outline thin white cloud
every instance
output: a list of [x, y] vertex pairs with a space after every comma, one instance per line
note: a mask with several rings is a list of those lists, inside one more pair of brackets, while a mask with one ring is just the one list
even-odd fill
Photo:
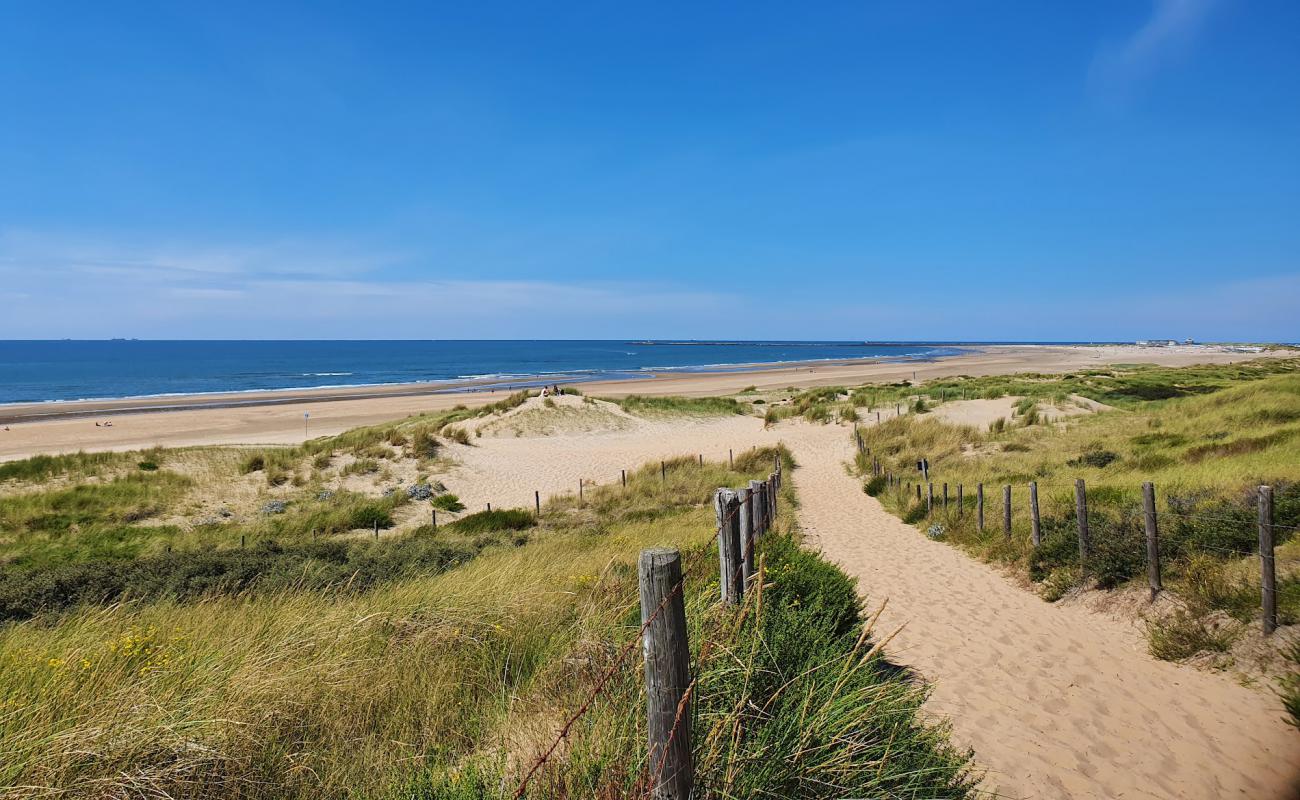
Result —
[[1194, 44], [1206, 25], [1219, 0], [1154, 0], [1152, 14], [1138, 30], [1123, 40], [1103, 47], [1094, 60], [1089, 78], [1092, 89], [1108, 101], [1122, 101], [1127, 99], [1158, 70], [1183, 54]]
[[[737, 307], [730, 296], [686, 287], [631, 280], [579, 281], [387, 278], [369, 265], [335, 258], [330, 269], [313, 270], [322, 248], [173, 248], [167, 257], [153, 257], [163, 249], [77, 245], [42, 237], [0, 235], [0, 285], [6, 293], [27, 297], [24, 304], [11, 304], [0, 317], [0, 338], [39, 338], [136, 336], [154, 338], [363, 338], [588, 337], [593, 325], [668, 333], [702, 321], [722, 319], [724, 309]], [[470, 268], [449, 271], [472, 275]]]

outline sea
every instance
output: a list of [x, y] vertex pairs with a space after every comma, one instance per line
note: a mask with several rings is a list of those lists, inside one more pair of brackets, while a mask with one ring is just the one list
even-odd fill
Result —
[[756, 365], [773, 367], [795, 363], [865, 359], [899, 361], [924, 361], [968, 351], [973, 346], [944, 342], [539, 340], [305, 341], [0, 340], [0, 403], [63, 401], [335, 387], [377, 386], [412, 383], [447, 384], [450, 391], [467, 382], [495, 387], [525, 387], [557, 382], [633, 379], [651, 372], [728, 371]]

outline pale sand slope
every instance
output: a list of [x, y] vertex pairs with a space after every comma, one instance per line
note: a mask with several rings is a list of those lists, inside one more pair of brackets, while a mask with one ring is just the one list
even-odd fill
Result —
[[[0, 406], [0, 417], [23, 418], [0, 428], [0, 461], [63, 452], [140, 449], [156, 445], [175, 447], [208, 444], [295, 444], [304, 440], [303, 413], [311, 413], [309, 436], [333, 435], [356, 426], [375, 424], [420, 412], [446, 409], [460, 403], [475, 405], [502, 399], [507, 392], [402, 396], [400, 392], [431, 387], [392, 386], [273, 392], [238, 395]], [[977, 352], [930, 362], [866, 362], [813, 365], [751, 371], [654, 374], [643, 380], [580, 384], [586, 394], [617, 397], [632, 394], [707, 396], [735, 393], [751, 385], [761, 390], [828, 385], [849, 385], [961, 375], [983, 375], [1025, 372], [1060, 373], [1118, 363], [1155, 363], [1169, 366], [1235, 362], [1278, 355], [1242, 353], [1215, 347], [1140, 348], [1132, 346], [1019, 346], [984, 346]], [[284, 405], [193, 409], [124, 414], [122, 408], [208, 401], [263, 400], [271, 398], [295, 401]], [[25, 414], [44, 414], [53, 411], [87, 410], [104, 416], [58, 420], [23, 419]], [[111, 417], [113, 428], [95, 428], [94, 421]]]
[[952, 719], [956, 742], [973, 747], [978, 762], [990, 771], [986, 784], [1005, 796], [1044, 798], [1178, 798], [1184, 800], [1220, 798], [1292, 798], [1300, 796], [1300, 735], [1283, 722], [1281, 705], [1266, 691], [1245, 688], [1220, 675], [1153, 660], [1134, 626], [1083, 609], [1050, 605], [949, 545], [931, 541], [883, 510], [843, 468], [852, 451], [843, 431], [827, 427], [784, 436], [800, 465], [793, 478], [802, 502], [800, 519], [809, 541], [859, 579], [872, 607], [887, 598], [884, 629], [905, 625], [888, 649], [891, 656], [935, 683], [928, 709]]
[[987, 786], [1008, 797], [1061, 798], [1295, 798], [1294, 782], [1300, 774], [1300, 735], [1283, 723], [1281, 706], [1267, 690], [1243, 688], [1221, 675], [1157, 661], [1147, 654], [1139, 632], [1130, 624], [1081, 608], [1049, 605], [951, 546], [933, 542], [886, 513], [844, 469], [851, 452], [847, 428], [791, 422], [767, 431], [756, 418], [732, 417], [715, 420], [644, 422], [629, 430], [535, 438], [482, 438], [474, 448], [457, 448], [462, 464], [446, 481], [472, 508], [532, 505], [534, 489], [549, 494], [575, 491], [579, 478], [614, 484], [619, 470], [673, 456], [702, 454], [717, 461], [751, 446], [784, 441], [800, 463], [793, 480], [801, 498], [800, 520], [810, 541], [857, 578], [873, 606], [888, 597], [882, 631], [906, 624], [888, 648], [889, 656], [935, 683], [929, 711], [952, 718], [957, 745], [974, 747], [977, 764], [989, 771]]

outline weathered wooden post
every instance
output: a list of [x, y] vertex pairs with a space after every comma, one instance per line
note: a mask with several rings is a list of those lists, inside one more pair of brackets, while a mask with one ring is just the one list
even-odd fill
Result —
[[948, 485], [945, 481], [942, 485], [942, 507], [945, 513], [947, 512], [948, 508], [949, 493], [948, 489]]
[[1087, 560], [1090, 554], [1090, 534], [1088, 522], [1086, 496], [1086, 487], [1084, 479], [1079, 478], [1075, 483], [1076, 505], [1076, 512], [1078, 531], [1079, 548], [1081, 564], [1086, 570]]
[[734, 453], [732, 449], [729, 449], [729, 469], [734, 469]]
[[743, 589], [742, 580], [739, 505], [735, 490], [720, 488], [715, 491], [715, 510], [717, 521], [721, 595], [723, 602], [730, 605], [736, 605], [741, 602]]
[[436, 508], [431, 508], [431, 527], [436, 531], [437, 525]]
[[916, 490], [916, 498], [918, 502], [921, 500], [922, 496], [920, 483], [917, 483], [915, 488]]
[[639, 563], [639, 578], [645, 679], [647, 702], [648, 762], [652, 779], [651, 792], [655, 800], [688, 800], [694, 783], [690, 730], [691, 713], [685, 693], [689, 683], [689, 651], [683, 595], [681, 557], [677, 549], [652, 549], [641, 552]]
[[932, 515], [933, 511], [934, 493], [934, 487], [932, 482], [927, 484], [926, 507], [927, 515]]
[[1030, 506], [1031, 518], [1031, 538], [1033, 546], [1036, 548], [1041, 545], [1041, 524], [1038, 494], [1038, 489], [1036, 481], [1032, 481], [1029, 485]]
[[698, 463], [700, 467], [702, 467], [704, 463], [702, 454], [698, 454]]
[[374, 538], [377, 539], [379, 538], [379, 520], [374, 520], [373, 524]]
[[753, 547], [756, 533], [754, 527], [754, 494], [751, 488], [742, 488], [739, 492], [739, 516], [743, 571], [743, 577], [747, 583], [755, 573], [756, 567]]
[[778, 495], [779, 473], [773, 473], [769, 481], [769, 487], [768, 492], [770, 499], [770, 511], [771, 509], [770, 519], [775, 520], [778, 512]]
[[661, 481], [666, 483], [666, 463], [661, 460]]
[[982, 482], [977, 484], [977, 517], [978, 531], [982, 533], [985, 527], [984, 504], [984, 493]]
[[620, 470], [621, 474], [621, 478], [622, 488], [626, 488], [627, 483], [626, 474], [626, 469]]
[[491, 503], [489, 501], [486, 505], [486, 509], [488, 513], [492, 511]]
[[1160, 558], [1159, 553], [1157, 516], [1154, 487], [1152, 482], [1145, 482], [1142, 486], [1145, 529], [1148, 566], [1148, 579], [1150, 590], [1150, 597], [1153, 601], [1162, 588]]
[[963, 484], [959, 483], [957, 486], [957, 515], [960, 520], [964, 515], [964, 495]]
[[1010, 484], [1006, 484], [1003, 488], [1003, 519], [1004, 535], [1008, 543], [1011, 539], [1012, 525], [1012, 509], [1011, 502], [1012, 488]]
[[1258, 513], [1260, 556], [1261, 561], [1262, 627], [1265, 635], [1271, 635], [1277, 627], [1276, 584], [1273, 527], [1273, 491], [1272, 486], [1259, 486]]
[[582, 505], [584, 500], [584, 481], [580, 477], [578, 485], [578, 494], [579, 504]]
[[763, 495], [762, 481], [750, 480], [749, 487], [752, 498], [753, 524], [754, 536], [761, 536], [767, 529], [765, 517], [766, 507], [766, 499]]
[[242, 550], [245, 546], [245, 534], [241, 534], [240, 541], [241, 543], [240, 546]]
[[540, 518], [540, 492], [535, 489], [535, 515]]

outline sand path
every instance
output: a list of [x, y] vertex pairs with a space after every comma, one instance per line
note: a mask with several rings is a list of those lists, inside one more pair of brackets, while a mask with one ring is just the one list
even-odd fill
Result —
[[883, 510], [844, 469], [852, 451], [846, 428], [789, 422], [767, 431], [750, 416], [709, 420], [646, 422], [631, 430], [517, 439], [486, 439], [461, 454], [463, 460], [446, 482], [470, 505], [530, 506], [535, 488], [544, 494], [574, 491], [579, 478], [608, 484], [617, 480], [618, 470], [673, 456], [703, 453], [707, 459], [724, 459], [728, 450], [784, 441], [800, 464], [793, 477], [801, 499], [800, 521], [810, 542], [857, 577], [871, 607], [888, 598], [883, 624], [889, 630], [906, 625], [887, 648], [891, 658], [919, 672], [935, 686], [927, 709], [952, 720], [955, 743], [974, 748], [977, 764], [988, 770], [987, 787], [1005, 797], [1116, 800], [1123, 798], [1249, 798], [1263, 800], [1300, 797], [1300, 735], [1284, 723], [1281, 705], [1265, 690], [1245, 688], [1220, 675], [1154, 660], [1133, 625], [1083, 608], [1050, 605], [954, 547], [930, 541]]
[[889, 598], [883, 621], [889, 630], [906, 624], [888, 648], [891, 656], [935, 683], [928, 709], [952, 719], [956, 743], [973, 747], [978, 763], [989, 770], [987, 785], [1003, 796], [1043, 798], [1180, 798], [1300, 798], [1300, 735], [1282, 722], [1282, 708], [1270, 694], [1238, 685], [1225, 677], [1152, 659], [1134, 626], [1084, 609], [1050, 605], [953, 547], [927, 539], [883, 510], [844, 469], [852, 448], [843, 428], [800, 426], [782, 432], [800, 466], [793, 476], [802, 504], [799, 518], [809, 541], [858, 579], [872, 606]]

